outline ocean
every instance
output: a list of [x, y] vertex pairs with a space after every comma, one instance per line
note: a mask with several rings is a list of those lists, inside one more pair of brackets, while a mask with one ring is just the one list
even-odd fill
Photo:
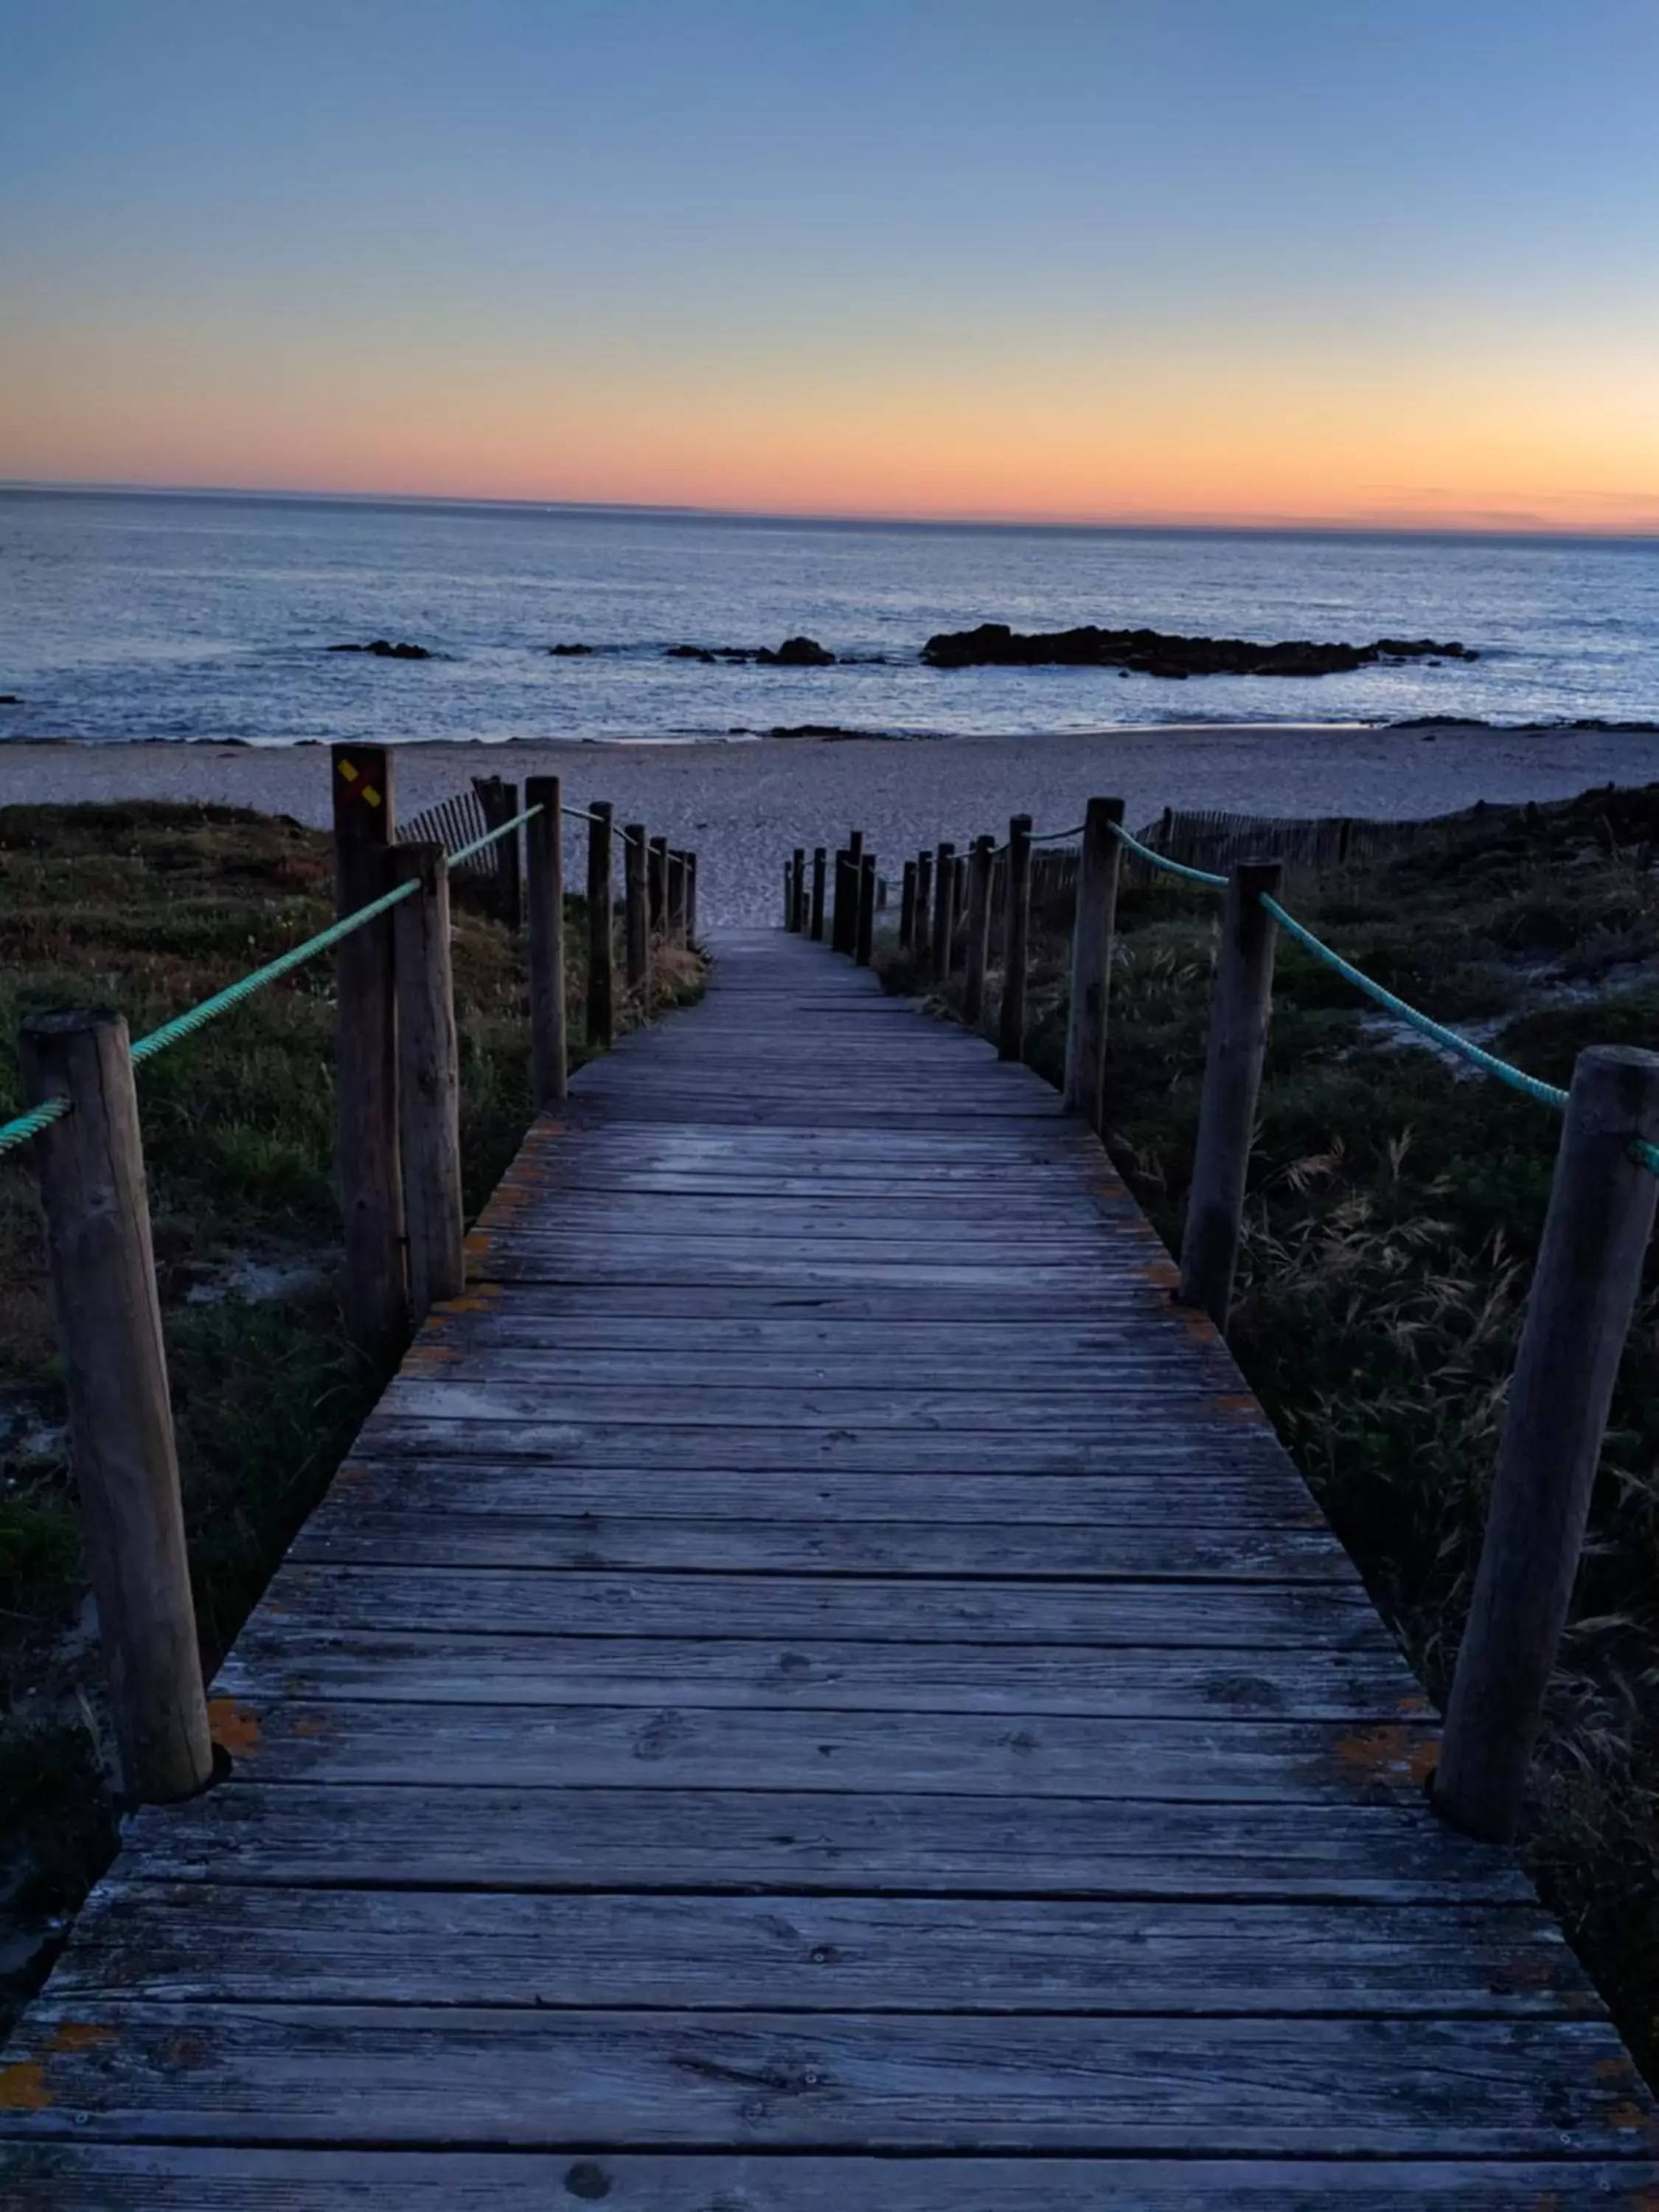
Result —
[[[786, 520], [558, 507], [0, 489], [0, 738], [234, 740], [276, 746], [308, 739], [739, 739], [807, 726], [904, 737], [1074, 732], [1167, 722], [1370, 725], [1451, 715], [1506, 725], [1659, 719], [1659, 540], [958, 526]], [[1088, 623], [1269, 640], [1431, 636], [1476, 648], [1478, 661], [1376, 667], [1320, 678], [1160, 678], [1093, 669], [926, 669], [917, 658], [928, 635], [988, 620], [1042, 630]], [[809, 635], [839, 657], [833, 668], [790, 669], [669, 659], [672, 646], [770, 647]], [[377, 638], [421, 644], [435, 657], [416, 663], [327, 650]], [[556, 643], [592, 647], [586, 656], [554, 657]]]

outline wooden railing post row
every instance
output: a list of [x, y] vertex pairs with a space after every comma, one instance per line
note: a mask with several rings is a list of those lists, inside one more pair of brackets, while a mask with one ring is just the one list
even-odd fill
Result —
[[955, 878], [955, 846], [950, 841], [941, 841], [936, 848], [933, 889], [933, 908], [931, 919], [930, 969], [935, 980], [943, 984], [950, 974]]
[[988, 834], [975, 838], [969, 861], [964, 963], [963, 1018], [969, 1025], [977, 1025], [982, 1018], [988, 960], [994, 839]]
[[1003, 981], [999, 1025], [999, 1057], [1018, 1061], [1024, 1054], [1028, 969], [1032, 817], [1021, 814], [1011, 819], [1006, 858], [1005, 915], [1003, 935]]
[[[375, 1367], [388, 1368], [405, 1349], [409, 1331], [402, 1185], [399, 1158], [394, 934], [391, 915], [351, 933], [337, 945], [337, 1157], [343, 1222], [345, 1327], [350, 1341]], [[331, 751], [337, 910], [343, 919], [392, 888], [386, 856], [396, 827], [392, 757], [386, 747], [337, 744]]]
[[868, 967], [872, 959], [877, 869], [875, 854], [866, 852], [861, 855], [859, 866], [854, 953], [855, 964]]
[[404, 1210], [410, 1325], [417, 1328], [434, 1303], [459, 1296], [465, 1285], [464, 1224], [459, 1128], [459, 1076], [452, 972], [447, 862], [441, 843], [394, 845], [387, 856], [395, 882], [415, 881], [421, 888], [392, 909], [397, 1002], [399, 1145]]
[[1603, 1046], [1582, 1051], [1575, 1066], [1541, 1241], [1505, 1413], [1480, 1558], [1449, 1705], [1432, 1802], [1452, 1824], [1486, 1841], [1508, 1842], [1518, 1824], [1534, 1741], [1571, 1600], [1611, 1399], [1641, 1279], [1655, 1213], [1656, 1179], [1632, 1154], [1637, 1141], [1659, 1141], [1659, 1054]]
[[568, 1079], [565, 962], [563, 834], [561, 778], [532, 777], [525, 785], [526, 807], [538, 808], [526, 826], [528, 931], [528, 971], [532, 1050], [532, 1101], [537, 1112], [545, 1111], [567, 1098]]
[[1077, 878], [1063, 1097], [1066, 1109], [1082, 1116], [1097, 1134], [1103, 1125], [1105, 1066], [1111, 968], [1121, 848], [1114, 829], [1124, 820], [1124, 801], [1115, 798], [1091, 798], [1087, 804]]
[[76, 1011], [30, 1015], [21, 1026], [20, 1058], [29, 1103], [67, 1096], [72, 1109], [34, 1139], [50, 1289], [68, 1403], [71, 1455], [81, 1504], [84, 1546], [105, 1652], [123, 1793], [139, 1802], [166, 1802], [192, 1796], [210, 1781], [214, 1765], [199, 1661], [129, 1036], [125, 1019], [114, 1012]]
[[586, 876], [589, 935], [587, 984], [586, 998], [586, 1031], [589, 1042], [608, 1050], [615, 1041], [612, 824], [613, 808], [610, 801], [590, 801]]
[[636, 823], [624, 826], [623, 833], [624, 945], [626, 984], [643, 1011], [648, 1009], [650, 993], [649, 972], [648, 841], [645, 824]]
[[824, 935], [825, 916], [827, 853], [822, 845], [813, 848], [811, 873], [810, 933], [813, 941], [822, 942]]
[[1193, 1174], [1183, 1227], [1177, 1300], [1207, 1313], [1219, 1330], [1225, 1330], [1241, 1230], [1255, 1114], [1270, 1020], [1277, 925], [1261, 903], [1264, 896], [1277, 894], [1282, 880], [1282, 862], [1275, 860], [1237, 861], [1230, 872], [1209, 1027]]

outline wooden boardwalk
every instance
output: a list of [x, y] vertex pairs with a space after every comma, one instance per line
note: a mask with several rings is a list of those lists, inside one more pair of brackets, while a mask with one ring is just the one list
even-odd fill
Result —
[[234, 1771], [198, 1802], [143, 1814], [0, 2068], [0, 2202], [33, 2212], [1014, 2212], [1018, 2210], [1659, 2205], [1653, 2106], [1572, 1957], [1506, 1856], [1448, 1832], [1423, 1803], [1434, 1717], [1212, 1330], [1170, 1307], [1170, 1264], [1096, 1146], [1032, 1074], [882, 994], [871, 976], [782, 933], [726, 939], [707, 1000], [584, 1072], [566, 1117], [538, 1125], [473, 1240], [474, 1288], [428, 1325], [221, 1674], [214, 1718]]

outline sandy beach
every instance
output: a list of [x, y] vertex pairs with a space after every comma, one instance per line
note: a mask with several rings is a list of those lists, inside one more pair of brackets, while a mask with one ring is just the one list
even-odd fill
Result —
[[[771, 921], [778, 908], [781, 865], [793, 845], [832, 844], [859, 826], [879, 857], [896, 862], [923, 843], [1004, 829], [1011, 812], [1030, 811], [1041, 831], [1075, 823], [1091, 793], [1122, 794], [1131, 824], [1140, 826], [1165, 806], [1224, 808], [1266, 814], [1417, 818], [1472, 805], [1565, 796], [1599, 784], [1659, 782], [1659, 734], [1553, 729], [1417, 729], [1167, 724], [1085, 735], [969, 738], [933, 742], [763, 740], [749, 744], [412, 744], [398, 749], [398, 804], [404, 817], [465, 786], [474, 774], [560, 774], [571, 802], [611, 799], [621, 821], [637, 819], [701, 854], [702, 916], [710, 927]], [[194, 799], [255, 807], [324, 825], [330, 813], [325, 751], [321, 747], [259, 748], [207, 744], [10, 744], [0, 749], [0, 804], [59, 803], [100, 799]]]

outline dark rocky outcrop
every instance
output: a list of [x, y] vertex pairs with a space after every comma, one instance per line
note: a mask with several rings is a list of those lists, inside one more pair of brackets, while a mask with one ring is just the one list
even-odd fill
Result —
[[1015, 633], [1006, 624], [987, 623], [969, 631], [937, 634], [927, 641], [921, 656], [925, 665], [941, 669], [988, 665], [1109, 666], [1176, 680], [1195, 675], [1236, 674], [1305, 677], [1348, 672], [1375, 663], [1425, 659], [1475, 659], [1479, 654], [1458, 643], [1385, 639], [1364, 646], [1301, 641], [1267, 644], [1240, 639], [1190, 637], [1146, 629], [1107, 629], [1091, 625], [1047, 635]]
[[584, 643], [558, 643], [546, 649], [551, 657], [590, 657], [595, 649]]
[[436, 657], [430, 650], [416, 644], [379, 639], [366, 643], [350, 642], [332, 645], [326, 649], [331, 653], [366, 653], [380, 658], [403, 660], [426, 660]]
[[720, 664], [795, 667], [813, 667], [836, 665], [836, 656], [810, 637], [798, 636], [786, 640], [780, 648], [706, 647], [685, 643], [665, 648], [665, 657], [710, 665]]

